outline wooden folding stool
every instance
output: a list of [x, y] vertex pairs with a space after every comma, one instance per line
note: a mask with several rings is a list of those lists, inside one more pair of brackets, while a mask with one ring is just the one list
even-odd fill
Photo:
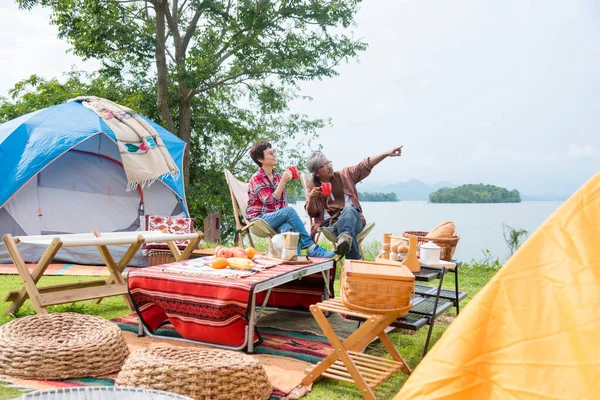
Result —
[[[333, 352], [308, 372], [302, 382], [306, 387], [321, 377], [326, 377], [356, 384], [365, 399], [376, 399], [372, 389], [396, 372], [401, 371], [406, 374], [411, 374], [410, 369], [387, 335], [384, 330], [401, 315], [401, 311], [383, 314], [370, 314], [349, 309], [343, 305], [340, 299], [335, 298], [309, 306], [311, 312], [327, 338], [334, 348]], [[333, 312], [358, 317], [366, 321], [342, 343], [326, 318], [324, 312]], [[390, 360], [361, 353], [361, 349], [367, 346], [375, 337], [379, 338], [394, 360]]]

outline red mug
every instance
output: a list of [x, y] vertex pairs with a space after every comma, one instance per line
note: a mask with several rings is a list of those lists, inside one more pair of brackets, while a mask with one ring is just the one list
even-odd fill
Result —
[[321, 191], [324, 196], [330, 196], [332, 192], [332, 187], [330, 182], [326, 182], [321, 184]]
[[292, 174], [292, 179], [298, 179], [300, 176], [299, 171], [297, 166], [292, 166], [288, 168]]

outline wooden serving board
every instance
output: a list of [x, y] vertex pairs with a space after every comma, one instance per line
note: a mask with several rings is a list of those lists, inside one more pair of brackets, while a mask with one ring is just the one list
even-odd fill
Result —
[[305, 256], [295, 257], [291, 260], [285, 260], [266, 256], [261, 255], [259, 258], [270, 261], [275, 261], [280, 263], [281, 264], [293, 265], [302, 264], [311, 264], [315, 262], [310, 259], [309, 259]]

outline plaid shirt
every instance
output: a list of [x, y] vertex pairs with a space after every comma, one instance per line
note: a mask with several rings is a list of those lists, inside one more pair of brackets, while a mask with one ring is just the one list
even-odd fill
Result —
[[273, 182], [271, 182], [262, 168], [259, 169], [251, 178], [248, 185], [248, 206], [246, 210], [246, 218], [248, 221], [263, 214], [276, 211], [287, 206], [287, 198], [285, 189], [284, 189], [280, 200], [275, 198], [274, 193], [281, 179], [281, 175], [273, 169]]

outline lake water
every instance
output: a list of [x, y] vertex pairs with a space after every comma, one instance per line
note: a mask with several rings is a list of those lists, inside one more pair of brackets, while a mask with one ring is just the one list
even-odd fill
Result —
[[[426, 202], [362, 202], [363, 210], [367, 220], [377, 224], [365, 242], [376, 240], [381, 241], [383, 233], [392, 233], [400, 236], [403, 231], [427, 231], [444, 221], [449, 220], [455, 223], [457, 233], [460, 237], [455, 255], [456, 259], [468, 261], [474, 258], [478, 260], [483, 258], [482, 250], [488, 249], [494, 257], [504, 261], [509, 257], [509, 250], [504, 240], [503, 233], [503, 223], [518, 229], [525, 229], [531, 235], [563, 202], [532, 202], [510, 203], [480, 204], [438, 204]], [[301, 217], [306, 215], [303, 209], [303, 203], [299, 202], [294, 205]]]

